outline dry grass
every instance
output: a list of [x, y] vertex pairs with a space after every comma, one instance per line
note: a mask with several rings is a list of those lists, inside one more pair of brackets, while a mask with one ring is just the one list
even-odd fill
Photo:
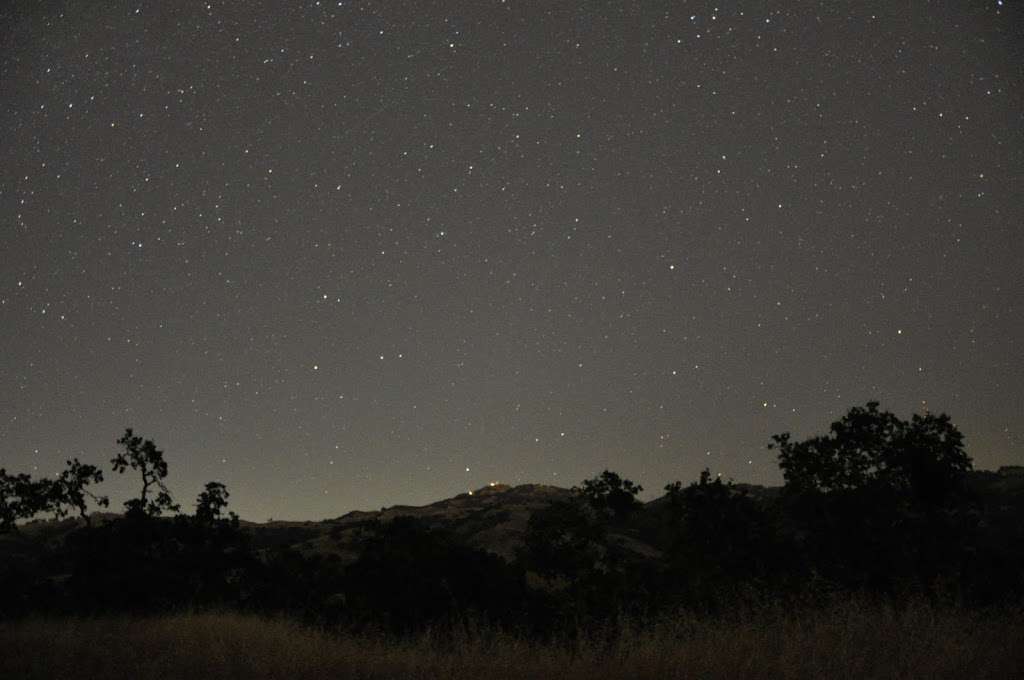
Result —
[[340, 636], [304, 628], [292, 622], [232, 614], [196, 614], [143, 619], [121, 618], [37, 620], [0, 624], [0, 678], [109, 678], [206, 680], [276, 678], [528, 679], [545, 678], [598, 680], [608, 678], [950, 678], [1007, 678], [1024, 676], [1024, 620], [1018, 611], [982, 614], [916, 605], [902, 610], [848, 603], [798, 614], [777, 609], [737, 617], [729, 621], [707, 621], [684, 615], [620, 634], [609, 645], [596, 634], [575, 646], [531, 642], [492, 630], [443, 635], [426, 635], [400, 642], [379, 637]]

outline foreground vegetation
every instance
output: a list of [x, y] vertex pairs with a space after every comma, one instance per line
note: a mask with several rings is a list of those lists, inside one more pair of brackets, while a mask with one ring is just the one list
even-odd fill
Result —
[[569, 642], [542, 642], [483, 627], [463, 627], [453, 632], [426, 631], [410, 637], [394, 638], [379, 634], [338, 634], [301, 626], [293, 621], [229, 613], [193, 614], [143, 618], [123, 617], [37, 619], [0, 623], [0, 678], [161, 678], [381, 678], [548, 678], [600, 680], [606, 678], [938, 678], [1017, 678], [1024, 669], [1024, 619], [1019, 611], [979, 612], [917, 604], [899, 608], [848, 601], [798, 612], [774, 607], [714, 619], [681, 614], [636, 627], [584, 631]]

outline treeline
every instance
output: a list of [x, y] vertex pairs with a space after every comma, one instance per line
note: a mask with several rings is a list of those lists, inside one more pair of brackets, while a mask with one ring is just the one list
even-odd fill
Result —
[[[223, 484], [210, 481], [198, 496], [193, 514], [182, 514], [164, 484], [168, 468], [157, 446], [127, 430], [111, 463], [114, 472], [138, 474], [140, 493], [126, 502], [124, 515], [92, 526], [86, 509], [89, 501], [105, 507], [109, 500], [94, 493], [103, 471], [73, 459], [61, 476], [41, 480], [0, 470], [0, 528], [9, 533], [0, 544], [0, 616], [48, 613], [156, 612], [210, 607], [285, 614], [320, 623], [408, 632], [470, 616], [541, 635], [579, 629], [580, 622], [609, 621], [682, 607], [709, 612], [779, 600], [806, 603], [849, 592], [894, 600], [931, 598], [972, 606], [1021, 602], [1024, 584], [1024, 497], [986, 492], [971, 486], [971, 461], [949, 416], [928, 414], [902, 420], [872, 403], [851, 409], [827, 434], [796, 442], [787, 433], [771, 438], [786, 483], [778, 494], [756, 496], [705, 471], [696, 482], [667, 484], [664, 497], [644, 505], [637, 500], [641, 486], [608, 470], [574, 488], [568, 500], [555, 502], [531, 515], [523, 546], [512, 562], [467, 545], [452, 532], [430, 527], [410, 517], [371, 523], [361, 531], [356, 562], [346, 564], [334, 554], [303, 554], [289, 547], [256, 548], [252, 535], [227, 508], [229, 494]], [[76, 512], [83, 520], [73, 529], [48, 538], [19, 532], [19, 522], [42, 513], [63, 517]]]

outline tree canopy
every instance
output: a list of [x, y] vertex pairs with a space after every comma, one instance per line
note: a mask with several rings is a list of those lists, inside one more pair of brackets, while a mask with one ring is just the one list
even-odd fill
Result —
[[103, 483], [103, 472], [95, 466], [81, 463], [76, 457], [66, 462], [66, 467], [57, 478], [48, 485], [49, 505], [57, 517], [65, 517], [68, 513], [68, 509], [77, 510], [79, 515], [87, 524], [91, 524], [87, 509], [87, 504], [90, 499], [98, 505], [104, 507], [110, 505], [107, 496], [97, 496], [88, 489], [89, 485]]
[[[135, 436], [132, 429], [127, 428], [125, 434], [116, 442], [124, 447], [124, 452], [115, 455], [111, 462], [115, 472], [123, 473], [129, 468], [138, 471], [141, 477], [142, 485], [139, 497], [128, 500], [125, 504], [127, 514], [137, 516], [142, 515], [154, 517], [161, 515], [164, 510], [174, 512], [179, 511], [179, 506], [173, 502], [170, 493], [163, 480], [168, 475], [168, 467], [161, 450], [157, 449], [153, 441]], [[150, 493], [155, 489], [156, 495], [151, 498]]]
[[26, 519], [43, 509], [42, 497], [38, 492], [38, 483], [33, 481], [29, 475], [24, 473], [10, 474], [0, 467], [0, 533], [16, 530], [16, 520]]
[[642, 486], [634, 483], [630, 480], [621, 477], [616, 473], [605, 469], [601, 474], [591, 479], [585, 480], [580, 487], [573, 487], [572, 491], [586, 502], [595, 510], [599, 512], [609, 512], [618, 519], [625, 519], [641, 505], [636, 496], [643, 490]]
[[[230, 494], [223, 483], [212, 481], [206, 484], [204, 490], [197, 496], [195, 517], [199, 521], [205, 523], [212, 523], [221, 519], [222, 511], [227, 507]], [[231, 520], [237, 521], [237, 516], [233, 512], [228, 514]]]
[[793, 441], [789, 433], [774, 435], [768, 448], [777, 449], [779, 462], [787, 487], [803, 491], [833, 492], [879, 486], [907, 492], [917, 500], [931, 504], [944, 502], [955, 489], [965, 473], [972, 469], [972, 463], [964, 448], [963, 437], [946, 414], [914, 414], [909, 422], [887, 411], [880, 411], [878, 402], [870, 401], [863, 407], [852, 407], [842, 419], [832, 423], [828, 434], [809, 438], [800, 442]]

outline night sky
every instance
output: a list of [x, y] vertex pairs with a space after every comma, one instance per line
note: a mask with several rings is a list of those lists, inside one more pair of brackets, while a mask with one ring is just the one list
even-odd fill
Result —
[[978, 468], [1024, 462], [1024, 6], [1010, 2], [518, 2], [22, 2], [0, 8], [0, 467], [42, 475], [55, 473], [71, 455], [105, 467], [113, 508], [134, 488], [109, 471], [116, 440], [129, 425], [167, 452], [170, 489], [187, 511], [205, 480], [225, 481], [242, 517], [315, 519], [397, 503], [424, 504], [496, 481], [570, 486], [609, 467], [657, 492], [669, 480], [692, 481], [704, 467], [738, 481], [778, 485], [782, 478], [766, 445], [772, 433], [815, 434], [852, 406], [874, 398], [903, 418], [926, 409], [951, 413]]

